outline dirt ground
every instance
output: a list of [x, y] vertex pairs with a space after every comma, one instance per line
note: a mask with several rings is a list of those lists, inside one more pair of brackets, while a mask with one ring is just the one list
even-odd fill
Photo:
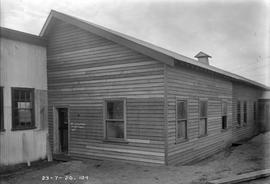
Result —
[[[21, 169], [8, 175], [4, 173], [5, 176], [0, 178], [1, 184], [54, 184], [58, 183], [69, 184], [132, 184], [203, 184], [210, 180], [223, 178], [225, 177], [263, 169], [270, 168], [270, 132], [268, 132], [255, 137], [241, 146], [232, 147], [196, 164], [184, 166], [166, 166], [154, 167], [108, 161], [91, 160], [83, 161], [74, 161], [46, 164], [42, 168], [33, 166], [27, 169]], [[250, 184], [270, 184], [270, 179], [268, 178], [259, 180], [244, 182]]]

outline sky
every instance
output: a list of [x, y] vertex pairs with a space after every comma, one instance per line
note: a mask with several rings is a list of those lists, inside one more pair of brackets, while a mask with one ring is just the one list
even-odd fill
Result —
[[38, 35], [51, 9], [65, 13], [106, 27], [151, 43], [186, 56], [192, 58], [201, 50], [211, 56], [210, 64], [217, 67], [270, 86], [270, 0], [150, 0], [146, 1], [140, 0], [48, 0], [0, 0], [0, 22], [1, 26], [33, 34]]

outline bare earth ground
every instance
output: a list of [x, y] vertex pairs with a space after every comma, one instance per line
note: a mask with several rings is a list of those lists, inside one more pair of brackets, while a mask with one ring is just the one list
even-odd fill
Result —
[[[210, 180], [217, 179], [239, 174], [263, 169], [270, 168], [270, 132], [267, 132], [256, 137], [242, 145], [228, 149], [196, 164], [187, 166], [166, 166], [154, 167], [107, 161], [90, 160], [86, 161], [73, 161], [58, 163], [47, 164], [43, 167], [34, 167], [27, 169], [21, 169], [21, 171], [12, 172], [12, 176], [7, 176], [0, 178], [1, 184], [54, 184], [58, 183], [69, 184], [75, 183], [82, 184], [177, 184], [203, 184]], [[270, 184], [270, 178], [266, 178], [259, 180], [244, 182], [247, 184]], [[88, 178], [83, 179], [82, 176], [88, 176]], [[70, 177], [69, 180], [65, 180], [65, 177]], [[49, 175], [49, 179], [45, 177]]]

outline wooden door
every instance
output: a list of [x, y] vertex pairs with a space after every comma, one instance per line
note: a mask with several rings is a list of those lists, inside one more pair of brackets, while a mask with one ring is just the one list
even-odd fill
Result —
[[59, 134], [59, 138], [60, 148], [60, 152], [64, 153], [68, 153], [68, 109], [66, 108], [60, 108], [59, 107], [58, 112]]

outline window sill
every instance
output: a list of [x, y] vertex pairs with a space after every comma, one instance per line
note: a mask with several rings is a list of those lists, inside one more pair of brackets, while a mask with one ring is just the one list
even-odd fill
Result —
[[187, 138], [178, 138], [180, 139], [176, 139], [176, 143], [174, 144], [185, 143], [183, 142], [188, 142], [190, 140]]
[[122, 144], [128, 144], [129, 142], [125, 140], [115, 140], [107, 139], [103, 139], [104, 144], [105, 143], [109, 143]]
[[17, 131], [30, 130], [32, 130], [38, 128], [34, 126], [34, 127], [20, 128], [12, 128], [11, 131]]
[[3, 129], [0, 129], [0, 134], [5, 132], [7, 130]]

